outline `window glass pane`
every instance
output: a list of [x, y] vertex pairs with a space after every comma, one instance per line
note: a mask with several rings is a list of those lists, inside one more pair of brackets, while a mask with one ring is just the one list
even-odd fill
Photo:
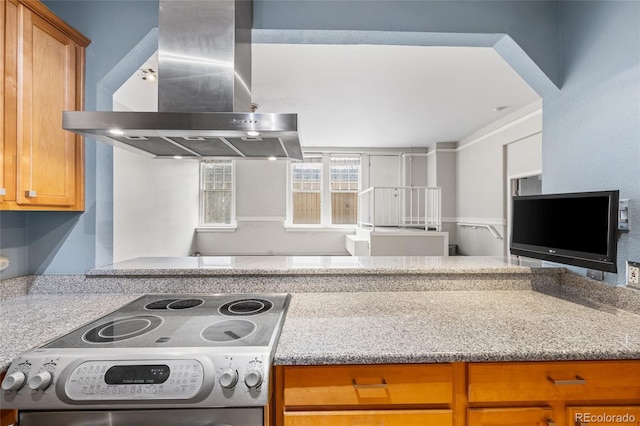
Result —
[[292, 192], [292, 210], [293, 216], [291, 221], [295, 224], [321, 224], [321, 186], [322, 164], [322, 157], [305, 157], [304, 161], [291, 164]]
[[331, 206], [332, 214], [331, 218], [332, 224], [357, 224], [357, 205], [358, 199], [357, 194], [359, 190], [360, 157], [356, 155], [343, 155], [335, 154], [330, 156], [331, 182]]
[[202, 211], [201, 224], [207, 225], [231, 224], [232, 220], [232, 204], [233, 196], [232, 192], [233, 184], [233, 165], [232, 161], [201, 162], [202, 190]]

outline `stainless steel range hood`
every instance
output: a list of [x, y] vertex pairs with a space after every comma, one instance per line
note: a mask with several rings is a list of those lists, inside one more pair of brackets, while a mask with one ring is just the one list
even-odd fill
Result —
[[172, 158], [177, 156], [187, 158], [218, 157], [241, 158], [287, 158], [300, 160], [303, 156], [298, 135], [297, 114], [251, 113], [251, 34], [253, 2], [249, 0], [160, 0], [159, 29], [158, 112], [63, 112], [63, 128], [83, 135], [155, 158]]

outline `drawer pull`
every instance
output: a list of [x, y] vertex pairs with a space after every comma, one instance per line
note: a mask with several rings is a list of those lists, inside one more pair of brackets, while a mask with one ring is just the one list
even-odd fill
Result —
[[386, 381], [383, 377], [380, 384], [358, 384], [356, 380], [357, 379], [352, 379], [352, 384], [354, 389], [358, 390], [359, 389], [369, 389], [382, 388], [386, 389], [388, 386]]
[[583, 378], [577, 375], [576, 374], [575, 379], [563, 380], [557, 380], [553, 378], [550, 376], [547, 377], [549, 381], [555, 385], [584, 385], [588, 382]]
[[557, 426], [557, 423], [552, 419], [547, 419], [547, 426]]

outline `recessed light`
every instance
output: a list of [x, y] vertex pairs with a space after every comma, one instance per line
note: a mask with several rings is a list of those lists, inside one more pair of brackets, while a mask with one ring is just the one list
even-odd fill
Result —
[[123, 135], [126, 133], [123, 130], [119, 129], [110, 129], [109, 132], [110, 133], [114, 135]]
[[247, 136], [254, 137], [260, 136], [260, 133], [256, 131], [248, 131], [246, 132]]
[[270, 161], [274, 161], [278, 159], [274, 156], [272, 156], [268, 157], [269, 162]]

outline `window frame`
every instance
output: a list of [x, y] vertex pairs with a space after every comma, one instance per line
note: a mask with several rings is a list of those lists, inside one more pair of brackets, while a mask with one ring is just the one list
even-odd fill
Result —
[[[228, 230], [234, 230], [237, 228], [236, 213], [236, 167], [235, 160], [228, 159], [214, 160], [201, 159], [199, 166], [199, 182], [200, 186], [199, 191], [199, 212], [198, 229], [205, 230], [213, 230], [217, 229]], [[231, 163], [231, 204], [230, 223], [204, 223], [205, 211], [205, 197], [204, 195], [206, 191], [213, 191], [211, 190], [205, 190], [203, 167], [205, 163], [213, 163], [211, 162], [227, 163]]]
[[323, 151], [321, 152], [315, 151], [305, 152], [305, 156], [322, 156], [321, 193], [321, 212], [319, 224], [299, 224], [293, 223], [293, 194], [292, 169], [294, 162], [289, 161], [287, 168], [287, 202], [285, 227], [292, 230], [301, 229], [353, 229], [357, 228], [357, 215], [355, 224], [335, 224], [331, 223], [332, 219], [331, 188], [331, 156], [356, 156], [360, 159], [360, 163], [358, 175], [358, 185], [357, 194], [361, 193], [363, 180], [363, 168], [362, 161], [363, 153], [357, 152]]

